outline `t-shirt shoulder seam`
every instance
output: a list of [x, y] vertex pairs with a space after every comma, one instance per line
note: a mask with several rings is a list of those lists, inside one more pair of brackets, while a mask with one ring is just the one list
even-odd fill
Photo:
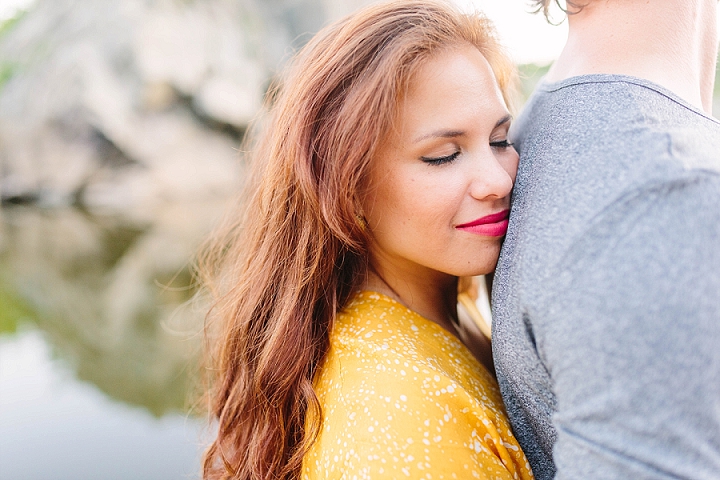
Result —
[[661, 86], [646, 80], [629, 76], [619, 75], [588, 75], [584, 76], [572, 77], [558, 82], [546, 83], [542, 81], [538, 84], [537, 89], [547, 93], [554, 93], [572, 87], [581, 85], [600, 84], [627, 84], [642, 88], [656, 93], [664, 97], [678, 106], [714, 123], [720, 126], [720, 120], [717, 119], [689, 104], [670, 91]]

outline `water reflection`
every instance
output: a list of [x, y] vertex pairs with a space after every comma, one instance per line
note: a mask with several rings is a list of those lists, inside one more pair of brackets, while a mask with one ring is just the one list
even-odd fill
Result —
[[[75, 464], [73, 470], [54, 469], [52, 476], [21, 476], [25, 478], [178, 478], [177, 469], [159, 473], [165, 463], [183, 467], [185, 474], [197, 472], [200, 447], [197, 435], [201, 422], [186, 416], [197, 389], [197, 362], [202, 342], [202, 318], [204, 307], [191, 301], [194, 292], [188, 269], [191, 257], [224, 208], [223, 200], [189, 205], [166, 205], [149, 212], [119, 215], [93, 215], [78, 209], [49, 210], [21, 207], [3, 208], [0, 228], [0, 394], [3, 413], [0, 417], [0, 478], [18, 478], [21, 457], [32, 462], [40, 445], [63, 465], [68, 464], [68, 448], [62, 444], [71, 439], [88, 452], [104, 448], [120, 459], [143, 444], [176, 460], [167, 462], [148, 456], [145, 469], [131, 474], [128, 466], [119, 476], [102, 474], [84, 475], [95, 467]], [[168, 442], [178, 448], [168, 451]], [[93, 462], [89, 452], [84, 462]], [[40, 465], [53, 462], [47, 457]], [[64, 431], [75, 432], [68, 438]]]
[[0, 462], [0, 478], [16, 480], [80, 480], [89, 479], [118, 480], [178, 480], [199, 478], [199, 460], [204, 429], [201, 422], [178, 413], [167, 414], [160, 418], [153, 417], [145, 410], [114, 401], [90, 384], [77, 381], [72, 370], [61, 360], [52, 358], [48, 343], [40, 330], [23, 330], [17, 335], [0, 337]]

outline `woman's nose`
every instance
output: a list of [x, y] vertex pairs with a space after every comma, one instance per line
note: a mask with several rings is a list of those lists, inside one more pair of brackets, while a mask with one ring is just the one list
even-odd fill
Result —
[[488, 198], [505, 198], [510, 194], [513, 187], [516, 167], [517, 163], [513, 162], [515, 166], [511, 165], [503, 165], [494, 155], [489, 158], [482, 159], [481, 166], [474, 169], [472, 182], [470, 188], [470, 193], [472, 197], [480, 200]]

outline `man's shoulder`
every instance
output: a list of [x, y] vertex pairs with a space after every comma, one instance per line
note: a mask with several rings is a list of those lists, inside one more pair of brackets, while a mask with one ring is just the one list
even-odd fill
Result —
[[[541, 80], [516, 122], [512, 134], [521, 142], [532, 136], [535, 141], [557, 132], [561, 134], [576, 134], [583, 131], [631, 134], [637, 135], [642, 133], [638, 126], [652, 127], [656, 130], [670, 129], [684, 125], [698, 125], [720, 135], [720, 122], [691, 105], [664, 87], [642, 79], [621, 75], [584, 75], [553, 83]], [[608, 140], [602, 135], [598, 135], [598, 140]]]
[[[518, 178], [519, 190], [523, 191], [538, 182], [582, 184], [604, 183], [616, 179], [620, 190], [636, 186], [647, 178], [667, 177], [688, 169], [705, 169], [720, 171], [720, 121], [707, 115], [661, 87], [640, 79], [615, 75], [587, 75], [552, 84], [542, 82], [513, 127], [511, 135], [522, 157]], [[610, 187], [599, 187], [603, 191]]]

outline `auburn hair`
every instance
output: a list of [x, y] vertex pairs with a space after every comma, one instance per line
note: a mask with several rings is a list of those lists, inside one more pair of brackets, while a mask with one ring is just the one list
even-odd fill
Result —
[[515, 68], [502, 52], [488, 19], [478, 14], [465, 14], [449, 3], [438, 0], [400, 0], [367, 7], [321, 30], [296, 56], [268, 94], [267, 115], [250, 129], [248, 155], [253, 171], [237, 210], [207, 245], [199, 262], [200, 277], [214, 300], [206, 321], [210, 383], [208, 393], [211, 415], [217, 422], [217, 435], [203, 456], [204, 479], [298, 479], [304, 455], [320, 431], [320, 406], [313, 389], [313, 377], [321, 366], [329, 345], [329, 333], [338, 312], [364, 280], [368, 267], [369, 234], [360, 218], [360, 196], [373, 155], [394, 121], [398, 104], [415, 70], [427, 59], [443, 49], [471, 43], [486, 57], [509, 104]]

